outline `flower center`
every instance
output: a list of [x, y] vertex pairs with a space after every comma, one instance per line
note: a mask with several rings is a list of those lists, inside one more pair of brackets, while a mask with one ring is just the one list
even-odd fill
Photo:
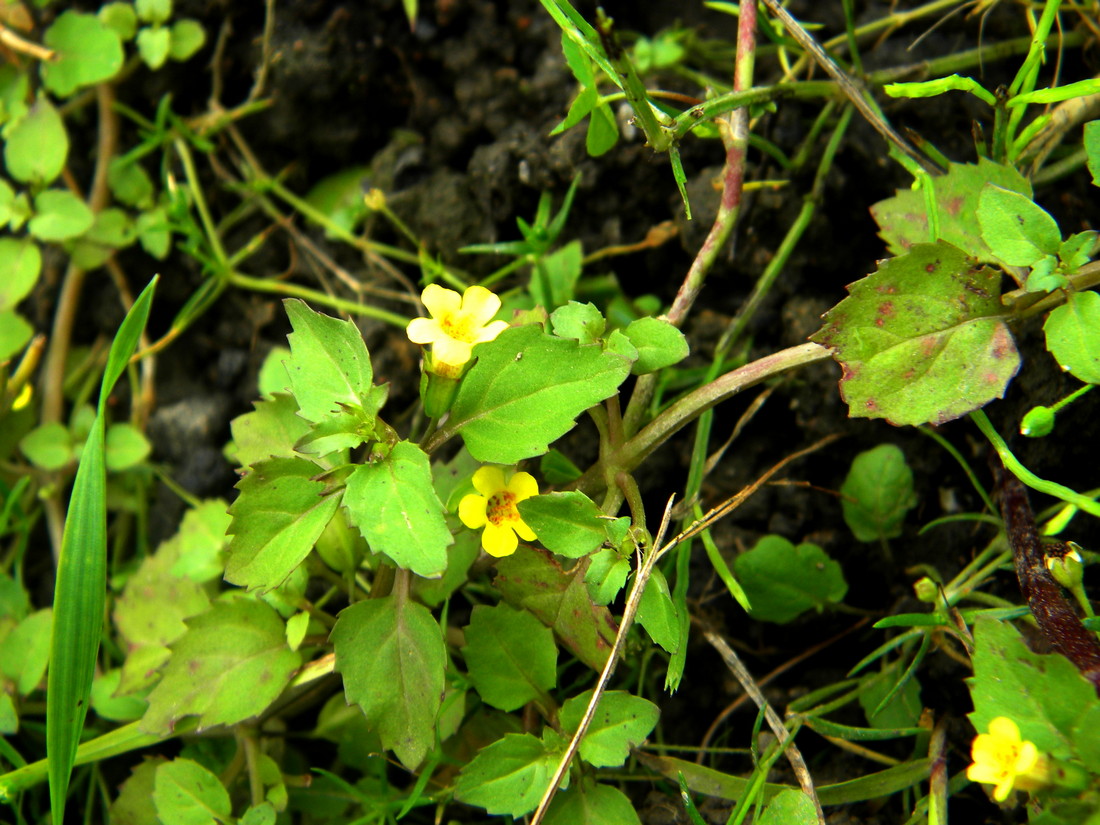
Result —
[[488, 521], [497, 526], [501, 526], [505, 522], [519, 521], [519, 516], [516, 506], [516, 495], [507, 491], [501, 491], [489, 497], [486, 512]]
[[474, 343], [475, 337], [472, 320], [468, 316], [460, 312], [455, 312], [445, 317], [440, 323], [440, 327], [446, 335], [453, 339], [467, 343]]

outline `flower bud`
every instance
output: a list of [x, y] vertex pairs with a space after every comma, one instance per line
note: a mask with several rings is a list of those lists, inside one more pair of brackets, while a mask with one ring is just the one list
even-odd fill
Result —
[[1060, 585], [1071, 591], [1081, 586], [1083, 579], [1084, 564], [1076, 545], [1072, 542], [1066, 542], [1067, 551], [1062, 556], [1053, 553], [1046, 556], [1046, 565], [1052, 576]]

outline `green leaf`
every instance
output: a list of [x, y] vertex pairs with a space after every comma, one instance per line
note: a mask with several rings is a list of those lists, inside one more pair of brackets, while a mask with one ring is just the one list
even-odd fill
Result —
[[598, 309], [591, 303], [579, 303], [575, 301], [571, 301], [555, 309], [550, 316], [550, 320], [554, 334], [558, 337], [576, 339], [582, 344], [591, 344], [598, 343], [606, 327], [606, 321]]
[[234, 519], [228, 531], [233, 534], [225, 576], [228, 581], [249, 588], [262, 588], [265, 592], [278, 587], [305, 558], [340, 504], [340, 495], [326, 494], [326, 484], [312, 479], [320, 470], [313, 462], [295, 458], [275, 458], [254, 464], [252, 471], [237, 484], [240, 494], [229, 510]]
[[[309, 190], [305, 197], [306, 202], [328, 218], [333, 224], [349, 233], [354, 231], [370, 212], [364, 201], [364, 183], [371, 178], [371, 166], [361, 165], [343, 169], [322, 179]], [[327, 229], [326, 236], [336, 238], [331, 229]]]
[[906, 513], [918, 503], [913, 487], [913, 475], [900, 448], [892, 444], [884, 444], [856, 456], [841, 488], [844, 519], [858, 541], [871, 542], [900, 536]]
[[983, 619], [977, 620], [974, 631], [975, 651], [973, 657], [974, 676], [969, 682], [974, 711], [968, 716], [977, 731], [987, 733], [989, 724], [995, 717], [1009, 715], [1020, 729], [1021, 739], [1032, 741], [1041, 752], [1048, 752], [1058, 760], [1073, 756], [1073, 732], [1077, 725], [1100, 705], [1094, 688], [1068, 659], [1058, 654], [1033, 654], [1010, 623]]
[[589, 565], [585, 575], [585, 581], [588, 586], [590, 597], [596, 605], [606, 605], [613, 601], [625, 584], [631, 569], [629, 560], [621, 556], [616, 550], [608, 548], [594, 553], [589, 560]]
[[157, 766], [154, 780], [153, 799], [159, 821], [176, 825], [210, 825], [227, 822], [231, 813], [231, 803], [228, 793], [215, 775], [194, 761], [181, 758]]
[[601, 546], [606, 539], [606, 517], [596, 504], [582, 492], [570, 491], [536, 496], [518, 503], [520, 515], [536, 534], [543, 545], [553, 552], [571, 558], [578, 558], [587, 555]]
[[548, 308], [563, 306], [571, 300], [582, 269], [583, 251], [580, 241], [573, 241], [560, 249], [541, 258], [536, 264], [531, 276], [530, 291], [536, 303]]
[[142, 213], [136, 218], [136, 228], [142, 248], [150, 255], [159, 260], [163, 260], [167, 255], [170, 249], [171, 239], [171, 230], [166, 211], [158, 207]]
[[1068, 293], [1066, 304], [1053, 310], [1043, 325], [1048, 349], [1063, 368], [1081, 381], [1092, 384], [1100, 383], [1100, 295], [1093, 291]]
[[117, 694], [121, 683], [122, 670], [116, 668], [97, 676], [93, 682], [90, 701], [92, 708], [99, 717], [117, 722], [133, 722], [140, 719], [147, 709], [147, 703], [143, 697]]
[[99, 19], [107, 26], [114, 31], [121, 41], [128, 41], [133, 38], [137, 30], [137, 17], [133, 5], [127, 2], [111, 2], [102, 6], [98, 12]]
[[1029, 198], [1016, 192], [988, 184], [981, 190], [977, 215], [982, 232], [982, 238], [996, 257], [1011, 266], [1031, 266], [1046, 255], [1057, 255], [1061, 242], [1061, 233], [1054, 219]]
[[171, 28], [171, 40], [169, 50], [170, 59], [180, 62], [186, 61], [202, 48], [206, 40], [206, 34], [201, 24], [197, 21], [190, 19], [182, 19], [174, 23]]
[[28, 227], [31, 234], [41, 240], [48, 241], [59, 241], [78, 236], [87, 231], [94, 223], [94, 215], [90, 208], [77, 196], [66, 190], [48, 189], [38, 194], [35, 199], [35, 216], [31, 219]]
[[1033, 195], [1030, 183], [1013, 167], [998, 164], [983, 158], [976, 164], [951, 164], [946, 174], [932, 179], [937, 210], [939, 231], [937, 239], [930, 238], [929, 225], [924, 192], [910, 189], [898, 190], [895, 197], [876, 203], [870, 210], [880, 228], [880, 235], [887, 243], [891, 254], [902, 255], [915, 245], [941, 239], [980, 261], [995, 263], [996, 259], [983, 240], [977, 213], [980, 195], [986, 182], [1029, 198]]
[[170, 19], [172, 12], [172, 0], [135, 0], [135, 9], [138, 17], [143, 23], [152, 24], [163, 24]]
[[1098, 233], [1090, 230], [1076, 233], [1070, 236], [1062, 242], [1059, 249], [1058, 256], [1067, 271], [1073, 272], [1086, 264], [1090, 259], [1089, 254], [1097, 241]]
[[0, 672], [14, 683], [17, 695], [25, 697], [37, 688], [45, 675], [50, 653], [52, 622], [52, 611], [47, 607], [23, 618], [0, 642]]
[[600, 101], [591, 111], [586, 136], [586, 149], [589, 157], [599, 157], [615, 146], [619, 138], [619, 131], [615, 116], [608, 104]]
[[895, 682], [898, 672], [871, 673], [862, 680], [864, 689], [859, 694], [860, 704], [871, 727], [882, 729], [894, 729], [916, 727], [923, 709], [920, 697], [921, 686], [916, 678], [910, 677], [882, 709], [874, 713], [881, 703], [895, 687]]
[[58, 97], [67, 97], [82, 87], [90, 86], [113, 78], [122, 68], [124, 56], [119, 34], [97, 16], [69, 10], [62, 13], [47, 30], [44, 37], [45, 45], [57, 53], [57, 59], [40, 64], [44, 86]]
[[41, 186], [51, 183], [61, 172], [65, 163], [69, 146], [66, 130], [59, 114], [45, 97], [41, 96], [23, 119], [7, 132], [4, 147], [5, 164], [9, 174], [18, 181]]
[[780, 792], [773, 799], [760, 817], [759, 825], [813, 825], [818, 822], [816, 809], [811, 799], [801, 790], [788, 789]]
[[552, 448], [540, 458], [539, 470], [547, 484], [558, 486], [566, 485], [580, 478], [583, 472], [566, 456], [556, 448]]
[[95, 214], [93, 224], [84, 235], [71, 244], [69, 249], [73, 262], [84, 269], [93, 269], [103, 264], [118, 250], [133, 243], [136, 233], [134, 223], [128, 214], [117, 208], [107, 208]]
[[483, 807], [491, 814], [521, 816], [535, 809], [551, 778], [557, 762], [558, 754], [548, 750], [542, 741], [529, 733], [508, 735], [484, 748], [464, 767], [455, 784], [455, 798], [464, 803]]
[[557, 650], [552, 631], [528, 612], [514, 609], [502, 603], [492, 607], [477, 605], [473, 609], [469, 626], [465, 630], [465, 645], [462, 650], [471, 681], [485, 702], [504, 711], [516, 710], [529, 702], [542, 700], [545, 706], [546, 693], [556, 685]]
[[107, 429], [105, 449], [107, 469], [113, 472], [118, 472], [133, 468], [143, 462], [151, 452], [151, 445], [142, 432], [131, 424], [122, 422], [113, 424]]
[[149, 68], [155, 70], [163, 66], [168, 57], [171, 44], [171, 31], [167, 28], [146, 28], [139, 29], [136, 40], [139, 55]]
[[581, 346], [576, 342], [545, 335], [537, 324], [506, 329], [493, 341], [476, 346], [477, 363], [464, 378], [453, 406], [447, 428], [461, 434], [470, 453], [484, 463], [514, 464], [525, 458], [546, 453], [550, 442], [567, 433], [580, 413], [613, 394], [628, 374], [630, 363], [625, 359], [603, 351], [597, 346]]
[[609, 611], [604, 607], [593, 604], [584, 581], [583, 562], [565, 573], [551, 556], [521, 545], [513, 555], [496, 560], [497, 575], [492, 584], [512, 606], [531, 612], [545, 625], [552, 628], [561, 642], [579, 659], [596, 671], [602, 669], [616, 635], [617, 627]]
[[81, 456], [67, 510], [54, 590], [54, 618], [47, 689], [46, 738], [51, 811], [54, 821], [63, 822], [69, 781], [88, 707], [105, 610], [107, 537], [106, 532], [106, 472], [104, 452], [105, 430], [105, 406], [118, 379], [135, 348], [147, 319], [157, 278], [153, 279], [138, 297], [124, 319], [112, 343], [100, 387], [99, 408]]
[[803, 543], [796, 546], [782, 536], [768, 535], [759, 540], [751, 550], [736, 557], [733, 564], [736, 577], [748, 596], [751, 606], [750, 614], [756, 619], [786, 624], [808, 609], [815, 608], [819, 611], [831, 604], [841, 602], [847, 591], [847, 586], [838, 563], [829, 558], [821, 548], [811, 543]]
[[65, 426], [57, 422], [51, 422], [37, 427], [21, 439], [19, 446], [26, 457], [38, 468], [50, 471], [59, 470], [75, 458], [75, 452], [70, 433]]
[[337, 671], [343, 676], [347, 700], [361, 706], [370, 727], [379, 734], [384, 747], [392, 749], [402, 763], [411, 770], [418, 766], [435, 743], [435, 720], [441, 706], [447, 657], [441, 628], [426, 608], [405, 598], [389, 597], [358, 602], [342, 611], [332, 632]]
[[959, 250], [946, 243], [915, 245], [908, 254], [882, 262], [877, 272], [849, 286], [850, 295], [825, 315], [826, 325], [810, 339], [831, 348], [844, 369], [839, 388], [852, 417], [884, 418], [895, 425], [940, 424], [958, 417], [1002, 396], [1021, 360], [1003, 318], [1000, 300], [1000, 272], [978, 267]]
[[294, 444], [310, 430], [308, 422], [298, 415], [298, 405], [290, 395], [278, 392], [271, 398], [254, 402], [254, 411], [236, 417], [230, 424], [235, 448], [233, 458], [240, 465], [246, 467], [274, 457], [292, 458], [295, 454]]
[[281, 693], [301, 663], [301, 656], [287, 647], [284, 622], [272, 607], [256, 599], [240, 596], [229, 601], [215, 602], [209, 610], [187, 620], [187, 631], [172, 647], [172, 654], [161, 681], [148, 696], [149, 709], [139, 725], [147, 733], [166, 734], [185, 716], [197, 715], [199, 730], [221, 724], [231, 725], [261, 714]]
[[648, 317], [637, 320], [628, 325], [624, 332], [638, 351], [637, 359], [631, 369], [632, 374], [639, 375], [653, 372], [677, 363], [687, 357], [689, 349], [685, 336], [678, 329], [668, 322], [657, 318]]
[[341, 405], [361, 409], [367, 406], [372, 386], [373, 375], [369, 356], [361, 334], [354, 324], [317, 313], [298, 299], [285, 299], [284, 305], [294, 331], [288, 337], [292, 354], [286, 363], [292, 393], [298, 403], [301, 415], [308, 420], [318, 422], [341, 410]]
[[37, 245], [27, 239], [4, 238], [0, 238], [0, 312], [13, 309], [30, 293], [36, 283], [41, 270], [41, 254]]
[[[657, 706], [647, 700], [624, 691], [611, 690], [601, 696], [590, 725], [581, 741], [579, 752], [582, 758], [594, 767], [616, 767], [624, 764], [631, 750], [645, 741], [657, 723], [660, 713]], [[563, 735], [573, 736], [594, 693], [591, 689], [564, 702], [560, 714]]]
[[1100, 186], [1100, 120], [1094, 120], [1084, 125], [1084, 137], [1083, 141], [1087, 158], [1087, 166], [1092, 176], [1093, 185]]
[[641, 825], [641, 821], [631, 800], [617, 788], [586, 778], [571, 787], [558, 793], [549, 807], [544, 822], [548, 825]]
[[373, 550], [385, 554], [399, 566], [427, 578], [439, 577], [447, 568], [447, 548], [454, 540], [444, 518], [444, 509], [435, 492], [428, 458], [421, 448], [406, 440], [395, 445], [388, 456], [356, 467], [348, 479], [344, 500], [349, 522], [358, 528]]
[[152, 205], [154, 190], [151, 178], [140, 163], [132, 160], [128, 161], [122, 157], [117, 157], [111, 160], [108, 170], [108, 184], [114, 197], [123, 204], [138, 208], [144, 208]]
[[667, 582], [662, 572], [655, 567], [640, 599], [637, 614], [637, 620], [653, 641], [671, 654], [676, 653], [681, 644], [680, 631], [680, 617], [675, 604], [672, 600]]
[[34, 331], [33, 327], [20, 315], [13, 311], [0, 311], [0, 360], [6, 360], [21, 350], [30, 339]]

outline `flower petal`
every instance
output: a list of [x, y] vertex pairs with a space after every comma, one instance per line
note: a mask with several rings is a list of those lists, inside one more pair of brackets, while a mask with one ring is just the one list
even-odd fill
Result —
[[513, 554], [518, 546], [518, 540], [511, 526], [499, 526], [487, 522], [482, 537], [482, 545], [488, 554], [495, 557], [503, 557]]
[[537, 482], [532, 475], [526, 472], [516, 472], [510, 479], [507, 486], [508, 491], [512, 493], [516, 496], [516, 500], [519, 501], [538, 495], [538, 486]]
[[999, 771], [989, 764], [981, 763], [976, 763], [970, 765], [967, 769], [967, 778], [974, 782], [989, 784], [998, 784], [1004, 777], [1003, 771]]
[[990, 735], [998, 739], [1005, 740], [1009, 740], [1013, 743], [1018, 743], [1020, 740], [1020, 732], [1016, 723], [1012, 719], [1002, 716], [993, 719], [989, 724], [989, 731]]
[[521, 538], [525, 541], [531, 542], [536, 540], [537, 536], [534, 532], [521, 518], [512, 522], [511, 525], [519, 536]]
[[503, 472], [498, 466], [484, 465], [473, 474], [472, 482], [475, 489], [487, 498], [505, 489], [504, 476]]
[[490, 321], [500, 308], [501, 302], [499, 297], [484, 287], [475, 285], [466, 289], [462, 297], [462, 311], [479, 327], [486, 325]]
[[504, 321], [493, 321], [477, 331], [475, 343], [482, 343], [494, 340], [503, 330], [508, 328], [509, 324]]
[[439, 319], [458, 312], [462, 303], [462, 298], [456, 291], [445, 288], [435, 284], [430, 284], [422, 291], [421, 300], [425, 307], [433, 318]]
[[443, 332], [437, 320], [425, 318], [415, 318], [409, 322], [406, 329], [407, 335], [412, 342], [419, 344], [430, 344], [444, 336]]
[[1027, 773], [1034, 768], [1039, 759], [1039, 754], [1036, 746], [1030, 741], [1022, 742], [1012, 769], [1018, 775]]
[[472, 529], [479, 529], [487, 524], [487, 498], [474, 494], [468, 494], [462, 498], [459, 504], [458, 513], [460, 519], [465, 526]]
[[459, 341], [446, 335], [441, 331], [440, 336], [433, 341], [433, 356], [437, 360], [450, 365], [460, 366], [469, 361], [472, 355], [472, 348], [471, 344]]
[[1015, 778], [1013, 775], [1009, 775], [1001, 782], [996, 785], [993, 795], [994, 799], [998, 802], [1004, 802], [1012, 791]]

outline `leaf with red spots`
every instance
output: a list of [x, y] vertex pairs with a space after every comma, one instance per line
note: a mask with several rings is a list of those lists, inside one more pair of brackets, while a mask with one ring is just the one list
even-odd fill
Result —
[[951, 420], [1000, 398], [1021, 363], [1014, 341], [1005, 324], [1000, 298], [1000, 273], [982, 267], [956, 247], [942, 243], [915, 245], [908, 254], [882, 262], [877, 272], [849, 286], [849, 296], [825, 315], [826, 324], [811, 340], [831, 348], [844, 371], [839, 387], [853, 417], [884, 418], [896, 425], [936, 424]]
[[977, 217], [980, 194], [987, 183], [1031, 198], [1031, 184], [1013, 168], [1000, 165], [986, 159], [980, 159], [978, 164], [952, 164], [946, 174], [932, 179], [938, 215], [938, 238], [930, 237], [926, 198], [924, 192], [910, 189], [898, 190], [894, 197], [881, 201], [870, 208], [871, 212], [891, 253], [900, 256], [916, 244], [932, 242], [942, 239], [982, 262], [999, 262], [982, 238], [982, 230]]

